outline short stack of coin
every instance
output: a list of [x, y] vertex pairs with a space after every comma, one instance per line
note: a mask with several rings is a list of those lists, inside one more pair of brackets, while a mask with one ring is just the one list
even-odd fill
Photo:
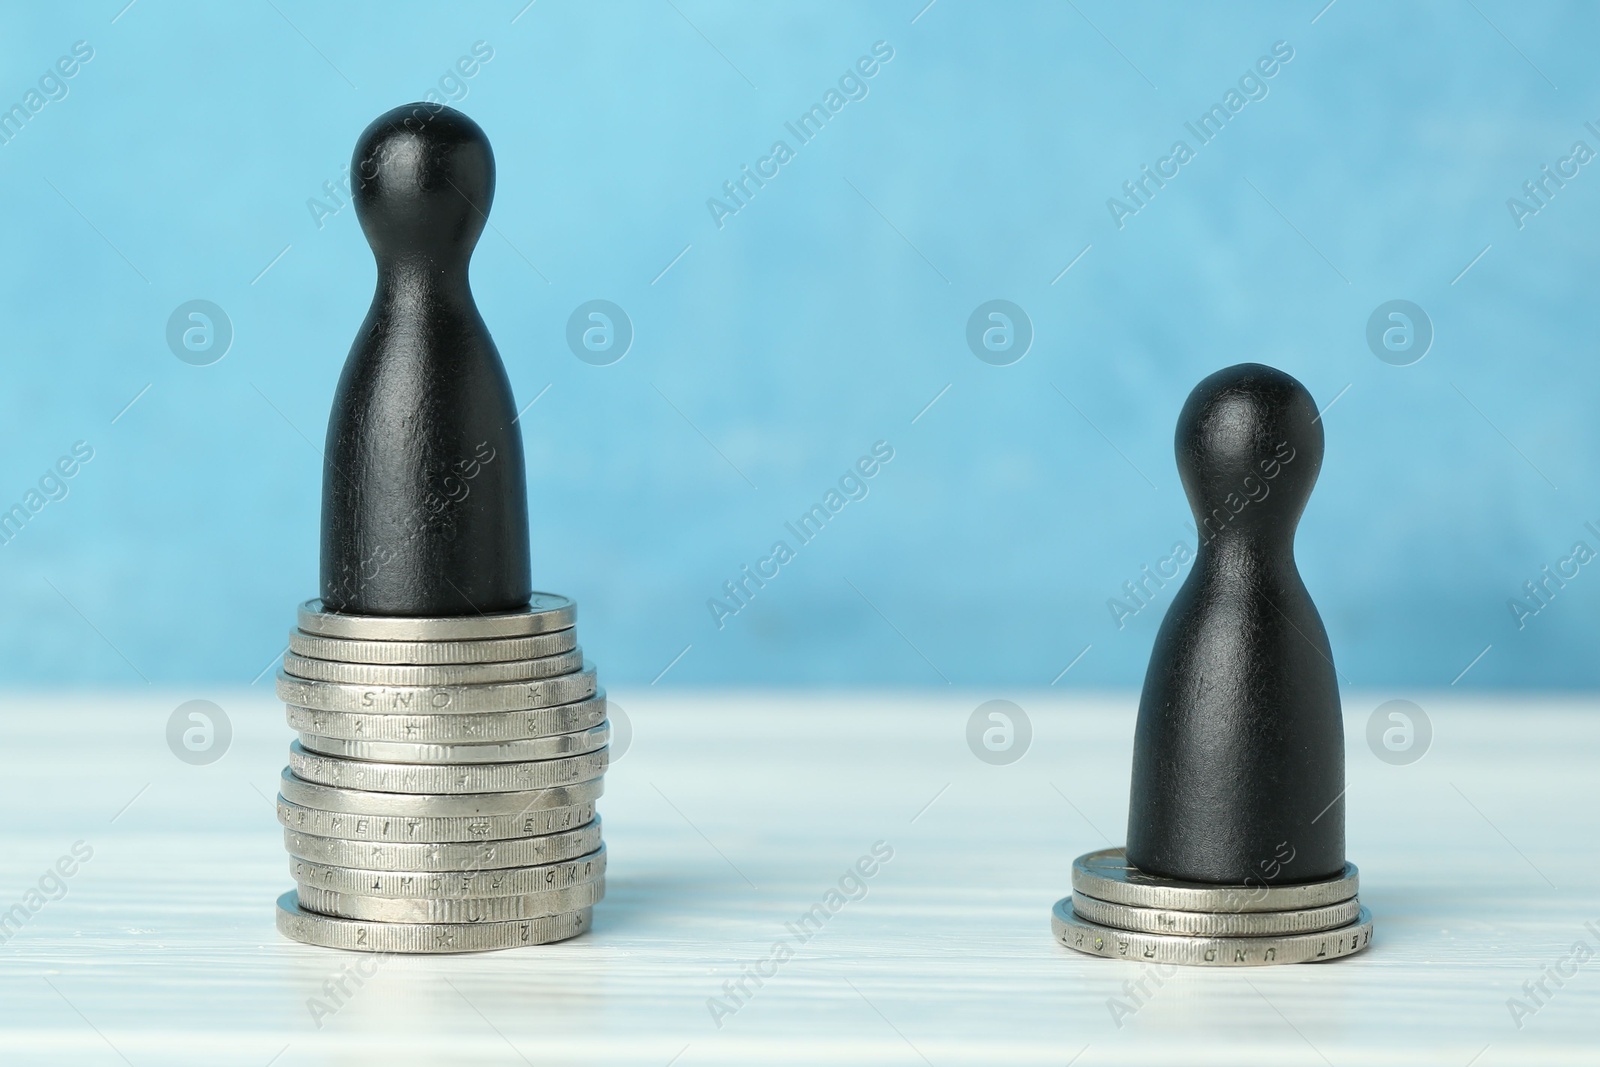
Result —
[[1373, 926], [1369, 911], [1358, 902], [1358, 870], [1348, 863], [1340, 877], [1312, 883], [1224, 886], [1155, 877], [1128, 865], [1123, 848], [1092, 852], [1075, 860], [1072, 871], [1073, 896], [1057, 901], [1052, 911], [1052, 929], [1059, 944], [1093, 955], [1152, 963], [1212, 966], [1252, 966], [1319, 961], [1350, 955], [1370, 945]]
[[565, 597], [536, 593], [526, 611], [457, 618], [398, 618], [327, 613], [316, 600], [301, 606], [277, 687], [298, 737], [281, 780], [277, 808], [297, 888], [278, 900], [278, 929], [295, 940], [328, 947], [398, 953], [483, 951], [558, 941], [583, 933], [604, 890], [605, 851], [595, 810], [609, 756], [606, 698], [575, 640], [576, 605]]

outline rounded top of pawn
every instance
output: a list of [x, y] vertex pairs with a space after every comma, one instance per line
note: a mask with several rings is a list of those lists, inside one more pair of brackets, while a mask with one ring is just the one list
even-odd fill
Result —
[[1175, 441], [1179, 473], [1193, 509], [1202, 542], [1272, 529], [1291, 535], [1319, 474], [1324, 452], [1324, 434], [1315, 401], [1307, 389], [1290, 374], [1262, 364], [1248, 363], [1229, 367], [1204, 378], [1191, 392], [1179, 417]]
[[420, 102], [397, 107], [374, 120], [359, 137], [352, 160], [353, 201], [362, 229], [380, 262], [419, 255], [435, 261], [459, 260], [464, 266], [485, 225], [494, 193], [494, 159], [486, 134], [470, 117], [444, 105]]

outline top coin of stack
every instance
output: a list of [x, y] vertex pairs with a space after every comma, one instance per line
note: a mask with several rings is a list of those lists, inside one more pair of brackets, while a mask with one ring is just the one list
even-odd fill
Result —
[[606, 699], [575, 640], [576, 605], [566, 597], [537, 593], [523, 612], [432, 619], [328, 613], [316, 600], [301, 606], [277, 687], [296, 732], [277, 805], [297, 889], [279, 898], [278, 928], [296, 940], [331, 947], [388, 952], [465, 952], [552, 942], [583, 933], [604, 890], [605, 853], [595, 807], [608, 761]]

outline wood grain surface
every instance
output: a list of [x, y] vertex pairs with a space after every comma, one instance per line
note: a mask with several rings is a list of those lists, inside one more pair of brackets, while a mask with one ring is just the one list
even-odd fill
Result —
[[[1435, 731], [1430, 752], [1409, 767], [1383, 764], [1366, 747], [1366, 718], [1389, 694], [1346, 696], [1349, 850], [1378, 930], [1369, 952], [1337, 963], [1239, 971], [1184, 969], [1155, 983], [1140, 965], [1078, 956], [1052, 943], [1047, 918], [1077, 854], [1123, 840], [1136, 695], [894, 693], [665, 695], [645, 688], [612, 693], [634, 729], [600, 804], [610, 856], [609, 891], [590, 935], [563, 945], [469, 957], [375, 959], [288, 943], [273, 928], [273, 900], [291, 884], [271, 800], [291, 735], [264, 684], [256, 691], [10, 695], [2, 701], [4, 846], [0, 851], [0, 912], [22, 903], [27, 918], [0, 935], [0, 1063], [88, 1065], [513, 1064], [1199, 1064], [1555, 1064], [1600, 1062], [1600, 713], [1595, 701], [1408, 695], [1427, 711]], [[209, 767], [183, 764], [166, 748], [166, 719], [181, 702], [201, 697], [221, 705], [234, 728], [230, 751]], [[1013, 698], [1031, 717], [1032, 746], [1014, 765], [985, 765], [966, 746], [968, 715], [993, 696]], [[58, 883], [45, 875], [80, 842], [93, 853]], [[766, 971], [737, 1002], [724, 984]]]

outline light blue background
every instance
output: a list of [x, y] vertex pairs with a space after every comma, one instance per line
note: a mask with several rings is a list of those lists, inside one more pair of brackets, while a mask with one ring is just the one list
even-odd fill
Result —
[[[1190, 532], [1172, 457], [1173, 419], [1197, 379], [1234, 361], [1265, 360], [1294, 373], [1327, 405], [1327, 461], [1298, 540], [1301, 568], [1323, 614], [1347, 686], [1444, 688], [1486, 649], [1457, 687], [1589, 688], [1599, 682], [1600, 567], [1587, 567], [1520, 631], [1506, 601], [1600, 522], [1595, 224], [1600, 168], [1588, 166], [1519, 231], [1505, 202], [1600, 120], [1595, 8], [1498, 0], [1395, 5], [1359, 0], [1213, 5], [1066, 3], [610, 4], [333, 5], [300, 1], [107, 3], [7, 5], [0, 17], [0, 101], [9, 106], [78, 39], [96, 56], [1, 152], [0, 499], [14, 502], [80, 438], [96, 456], [0, 553], [0, 681], [20, 684], [250, 682], [281, 652], [295, 603], [315, 593], [321, 445], [333, 386], [373, 288], [374, 268], [351, 209], [316, 225], [306, 203], [347, 163], [356, 134], [379, 112], [423, 95], [480, 39], [495, 50], [460, 102], [494, 141], [499, 195], [472, 270], [477, 297], [510, 371], [525, 417], [537, 585], [579, 598], [584, 646], [613, 681], [650, 682], [673, 684], [1137, 685], [1171, 587], [1119, 631], [1105, 602]], [[896, 458], [720, 632], [705, 604], [880, 438]], [[1295, 58], [1120, 232], [1105, 204], [1280, 39]], [[705, 203], [881, 39], [895, 58], [720, 231]], [[595, 297], [623, 305], [637, 330], [630, 354], [609, 368], [580, 363], [563, 341], [568, 314]], [[980, 363], [963, 341], [967, 315], [993, 297], [1023, 306], [1037, 331], [1031, 352], [1009, 368]], [[1396, 297], [1420, 303], [1437, 330], [1431, 352], [1409, 368], [1381, 363], [1363, 339], [1372, 309]], [[207, 368], [180, 363], [163, 340], [168, 315], [194, 297], [225, 307], [237, 334], [227, 357]]]

